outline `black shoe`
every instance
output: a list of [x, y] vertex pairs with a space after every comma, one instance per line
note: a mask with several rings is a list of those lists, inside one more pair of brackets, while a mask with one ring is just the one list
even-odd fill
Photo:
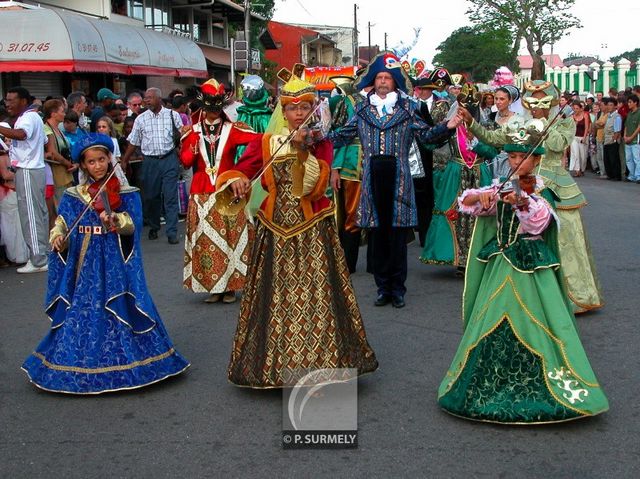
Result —
[[402, 308], [405, 306], [405, 302], [403, 297], [401, 296], [393, 296], [391, 302], [392, 302], [392, 306], [396, 308]]
[[179, 242], [178, 238], [171, 236], [173, 237], [168, 237], [168, 243], [174, 245], [178, 244]]
[[158, 239], [158, 231], [154, 229], [150, 229], [148, 235], [148, 239], [150, 240], [154, 240]]
[[379, 294], [376, 299], [374, 305], [377, 306], [384, 306], [390, 303], [392, 298], [388, 295], [383, 294]]

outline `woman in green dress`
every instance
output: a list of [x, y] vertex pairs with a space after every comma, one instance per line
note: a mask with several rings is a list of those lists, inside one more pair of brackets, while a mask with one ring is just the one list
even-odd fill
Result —
[[[544, 151], [537, 141], [542, 128], [539, 123], [535, 125], [528, 124], [515, 131], [505, 130], [508, 140], [503, 148], [509, 153], [509, 164], [520, 178], [513, 181], [511, 191], [495, 180], [490, 187], [465, 191], [459, 199], [460, 211], [478, 216], [470, 250], [463, 299], [464, 334], [450, 367], [439, 388], [439, 404], [446, 412], [468, 419], [509, 424], [535, 424], [566, 421], [605, 412], [608, 408], [608, 402], [595, 377], [579, 338], [571, 308], [563, 289], [556, 239], [558, 217], [553, 209], [555, 194], [545, 186], [541, 177], [532, 175]], [[527, 177], [531, 186], [528, 193], [519, 191]]]
[[434, 162], [434, 206], [432, 220], [426, 234], [425, 243], [420, 259], [423, 263], [453, 265], [462, 269], [465, 265], [475, 217], [457, 211], [457, 198], [465, 189], [486, 186], [491, 183], [491, 174], [485, 159], [491, 159], [499, 153], [493, 148], [478, 142], [464, 125], [459, 125], [454, 136], [448, 140], [451, 155], [443, 168]]
[[[558, 233], [559, 253], [564, 275], [563, 282], [575, 314], [603, 307], [604, 302], [589, 243], [579, 210], [587, 204], [586, 199], [572, 178], [562, 165], [563, 153], [573, 140], [575, 133], [575, 122], [569, 117], [560, 119], [552, 125], [544, 142], [545, 153], [537, 173], [543, 178], [546, 185], [557, 197], [556, 211], [562, 225]], [[540, 80], [525, 83], [522, 103], [524, 107], [530, 111], [533, 118], [548, 122], [552, 107], [558, 105], [560, 93], [552, 83]], [[468, 122], [470, 131], [483, 142], [499, 147], [507, 141], [504, 129], [489, 131], [474, 121], [470, 115], [462, 112]]]

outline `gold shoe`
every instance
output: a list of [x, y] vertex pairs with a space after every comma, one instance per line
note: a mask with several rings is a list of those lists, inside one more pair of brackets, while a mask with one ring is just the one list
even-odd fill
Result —
[[211, 295], [203, 301], [206, 303], [216, 303], [220, 301], [222, 295], [220, 294], [211, 294]]
[[222, 299], [223, 303], [224, 303], [228, 304], [236, 302], [236, 298], [235, 291], [227, 291], [229, 292], [225, 292]]

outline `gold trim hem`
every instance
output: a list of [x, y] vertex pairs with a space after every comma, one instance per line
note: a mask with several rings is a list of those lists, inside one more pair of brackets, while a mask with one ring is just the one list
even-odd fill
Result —
[[115, 389], [111, 389], [93, 392], [75, 392], [49, 389], [41, 386], [34, 382], [28, 372], [24, 368], [20, 368], [27, 374], [29, 380], [32, 385], [41, 390], [48, 392], [79, 396], [96, 395], [107, 393], [133, 390], [148, 386], [178, 375], [182, 373], [192, 365], [189, 363], [181, 370], [158, 379], [144, 384], [135, 386]]

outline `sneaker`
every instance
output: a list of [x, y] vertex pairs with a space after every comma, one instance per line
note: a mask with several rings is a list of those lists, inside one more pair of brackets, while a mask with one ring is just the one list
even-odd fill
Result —
[[17, 273], [26, 274], [30, 273], [47, 272], [48, 270], [48, 264], [44, 264], [46, 265], [40, 267], [36, 267], [32, 264], [30, 260], [25, 264], [25, 265], [17, 269]]

